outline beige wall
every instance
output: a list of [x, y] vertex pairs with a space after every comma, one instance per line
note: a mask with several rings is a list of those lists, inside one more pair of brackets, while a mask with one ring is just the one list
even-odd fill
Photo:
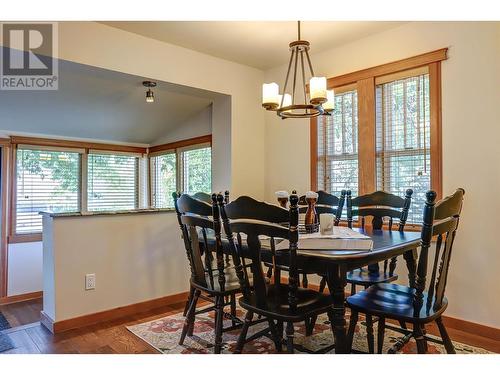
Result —
[[[407, 24], [322, 53], [312, 55], [315, 72], [328, 77], [350, 72], [445, 47], [449, 47], [449, 60], [442, 62], [443, 176], [444, 194], [452, 193], [456, 187], [463, 187], [466, 192], [461, 224], [453, 254], [447, 292], [450, 303], [448, 315], [500, 328], [500, 302], [499, 296], [500, 274], [500, 245], [497, 234], [499, 223], [500, 200], [496, 199], [500, 185], [500, 104], [500, 23], [468, 23], [446, 22], [432, 23], [424, 22]], [[309, 189], [309, 121], [297, 120], [280, 121], [274, 114], [266, 114], [266, 198], [274, 201], [273, 192], [280, 189], [296, 189], [303, 191]], [[265, 72], [266, 82], [277, 81], [282, 85], [285, 66]], [[399, 270], [404, 273], [401, 259]]]
[[[214, 101], [212, 118], [213, 148], [213, 173], [214, 189], [221, 190], [230, 189], [233, 195], [250, 194], [260, 198], [264, 197], [264, 115], [260, 106], [260, 94], [263, 71], [151, 39], [94, 22], [60, 22], [59, 27], [59, 57], [63, 59], [104, 68], [229, 95], [231, 99], [223, 98]], [[230, 116], [228, 126], [225, 126], [226, 115]]]
[[[189, 290], [189, 269], [179, 230], [175, 212], [155, 213], [109, 215], [57, 218], [44, 217], [44, 256], [43, 260], [44, 276], [44, 312], [55, 321], [59, 321], [75, 317], [183, 292]], [[96, 289], [85, 291], [85, 274], [96, 274]]]

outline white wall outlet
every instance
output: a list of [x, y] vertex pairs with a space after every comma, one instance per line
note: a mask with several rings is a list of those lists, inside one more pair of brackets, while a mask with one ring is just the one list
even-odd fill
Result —
[[96, 278], [95, 274], [86, 274], [85, 277], [85, 290], [92, 290], [96, 288]]

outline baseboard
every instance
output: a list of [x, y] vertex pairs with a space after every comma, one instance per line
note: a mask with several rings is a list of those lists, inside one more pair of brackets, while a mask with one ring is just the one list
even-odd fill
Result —
[[0, 305], [4, 305], [19, 302], [26, 301], [43, 297], [43, 293], [42, 291], [38, 291], [36, 292], [32, 292], [18, 295], [3, 297], [0, 298]]
[[180, 293], [138, 303], [111, 309], [77, 317], [55, 322], [42, 311], [41, 314], [41, 324], [53, 333], [57, 333], [67, 331], [72, 329], [79, 328], [101, 322], [120, 318], [139, 313], [147, 312], [156, 308], [163, 307], [167, 305], [186, 301], [189, 293], [187, 292]]

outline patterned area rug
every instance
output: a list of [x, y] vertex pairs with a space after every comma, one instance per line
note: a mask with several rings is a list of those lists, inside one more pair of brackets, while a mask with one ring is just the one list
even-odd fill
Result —
[[9, 323], [3, 314], [0, 311], [0, 353], [11, 349], [15, 347], [11, 339], [6, 335], [1, 332], [2, 331], [11, 328], [11, 327]]
[[[186, 338], [183, 346], [177, 344], [183, 327], [184, 319], [181, 313], [162, 318], [149, 322], [127, 327], [127, 329], [162, 353], [167, 354], [200, 354], [213, 353], [214, 331], [214, 311], [203, 314], [197, 315], [194, 330], [194, 335]], [[307, 350], [317, 351], [332, 345], [333, 337], [327, 315], [319, 316], [312, 336], [306, 337], [304, 323], [296, 323], [295, 328], [295, 343]], [[263, 354], [268, 353], [276, 353], [273, 342], [265, 336], [244, 345], [243, 353]], [[368, 352], [365, 326], [358, 323], [352, 348], [363, 352]], [[236, 329], [223, 334], [223, 353], [229, 354], [234, 350], [240, 329]], [[492, 353], [484, 349], [454, 342], [456, 352], [460, 354], [481, 354]], [[386, 330], [383, 350], [385, 354], [395, 342], [402, 335], [390, 330]], [[442, 345], [428, 342], [428, 354], [434, 354], [447, 353]], [[416, 346], [413, 339], [403, 347], [402, 353], [417, 353]], [[267, 323], [261, 323], [250, 327], [247, 337], [265, 328]], [[237, 315], [243, 320], [244, 313], [239, 310]], [[224, 320], [224, 327], [230, 326], [230, 320]], [[302, 352], [298, 348], [295, 352]], [[376, 323], [374, 329], [376, 335]]]

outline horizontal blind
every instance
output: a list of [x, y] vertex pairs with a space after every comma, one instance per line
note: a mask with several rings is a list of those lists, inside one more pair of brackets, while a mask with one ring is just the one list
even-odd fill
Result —
[[15, 234], [27, 234], [40, 233], [42, 229], [42, 219], [39, 211], [46, 211], [59, 213], [64, 212], [75, 212], [80, 210], [80, 155], [76, 152], [68, 152], [36, 150], [23, 147], [17, 150], [16, 156], [17, 160], [16, 198], [15, 229]]
[[404, 196], [406, 189], [410, 188], [414, 191], [408, 219], [409, 223], [421, 223], [426, 191], [430, 190], [430, 115], [429, 92], [429, 74], [421, 74], [416, 76], [381, 84], [376, 86], [376, 141], [377, 189], [387, 191], [400, 196]]
[[134, 209], [138, 207], [138, 157], [125, 155], [101, 154], [93, 153], [88, 155], [88, 211], [98, 211], [121, 210]]
[[357, 90], [352, 90], [335, 95], [335, 109], [332, 116], [320, 116], [317, 120], [317, 157], [317, 186], [319, 190], [324, 190], [335, 195], [340, 195], [341, 190], [346, 189], [351, 190], [353, 195], [357, 195], [358, 191], [358, 127], [357, 104]]
[[160, 208], [169, 208], [173, 207], [173, 202], [172, 193], [177, 190], [176, 181], [177, 181], [176, 174], [176, 152], [155, 156], [150, 158], [151, 182], [151, 199], [153, 207]]
[[212, 189], [211, 184], [211, 147], [203, 147], [192, 149], [180, 150], [181, 172], [181, 178], [182, 184], [181, 189], [184, 193], [193, 194], [200, 192], [211, 193]]

